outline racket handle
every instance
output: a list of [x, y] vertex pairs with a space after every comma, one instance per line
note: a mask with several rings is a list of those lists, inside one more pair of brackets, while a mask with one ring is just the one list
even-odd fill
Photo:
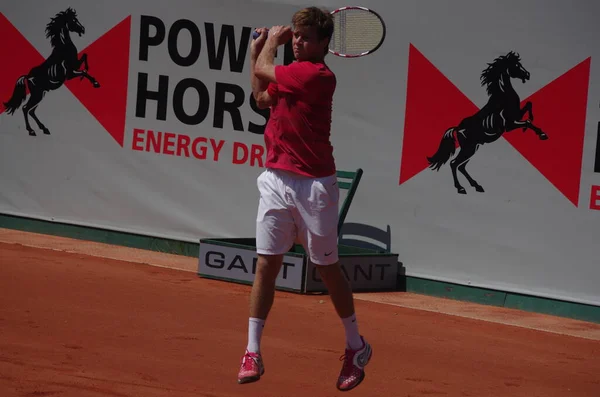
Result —
[[[257, 31], [253, 31], [253, 32], [252, 36], [254, 40], [258, 38], [260, 35]], [[268, 33], [268, 30], [267, 31]]]

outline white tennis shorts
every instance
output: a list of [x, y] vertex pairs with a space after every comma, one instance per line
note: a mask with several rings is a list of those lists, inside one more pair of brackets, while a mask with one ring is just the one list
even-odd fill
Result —
[[327, 177], [317, 178], [306, 177], [277, 169], [266, 169], [257, 179], [257, 184], [260, 195], [256, 225], [257, 253], [268, 255], [278, 255], [287, 253], [295, 242], [302, 244], [312, 262], [318, 265], [329, 265], [338, 261], [337, 227], [338, 219], [339, 188], [335, 174]]

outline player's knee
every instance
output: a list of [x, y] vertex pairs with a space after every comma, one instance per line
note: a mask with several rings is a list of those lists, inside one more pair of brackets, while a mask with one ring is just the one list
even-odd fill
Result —
[[258, 255], [256, 267], [256, 272], [255, 277], [259, 278], [264, 281], [275, 282], [283, 261], [283, 255]]
[[328, 289], [332, 293], [339, 293], [343, 291], [346, 291], [351, 289], [349, 281], [345, 275], [338, 261], [334, 264], [317, 266], [318, 271], [321, 278]]
[[340, 279], [345, 279], [339, 261], [332, 264], [326, 265], [318, 265], [317, 268], [322, 279], [327, 280], [334, 280], [336, 281]]

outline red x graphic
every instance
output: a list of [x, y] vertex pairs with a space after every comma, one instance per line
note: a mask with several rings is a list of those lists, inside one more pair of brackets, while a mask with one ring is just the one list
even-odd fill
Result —
[[[89, 72], [100, 84], [100, 88], [94, 88], [89, 81], [77, 78], [64, 82], [66, 86], [116, 141], [122, 147], [124, 142], [127, 100], [131, 17], [129, 16], [84, 49], [78, 53], [80, 57], [84, 52], [88, 55]], [[10, 54], [10, 62], [6, 62], [0, 75], [0, 102], [4, 103], [11, 97], [17, 81], [21, 76], [27, 75], [31, 68], [44, 62], [44, 58], [2, 13], [0, 13], [0, 35], [3, 39], [0, 43], [0, 54]], [[22, 117], [22, 112], [14, 112], [13, 117]], [[0, 114], [5, 111], [3, 104], [0, 108]], [[43, 110], [43, 100], [38, 107]], [[39, 110], [38, 115], [43, 111]]]
[[[539, 126], [548, 136], [548, 140], [542, 140], [531, 130], [527, 130], [524, 134], [520, 128], [506, 133], [502, 136], [552, 184], [577, 207], [578, 207], [590, 68], [590, 57], [583, 61], [521, 102], [521, 107], [528, 101], [532, 102], [535, 125]], [[472, 102], [451, 82], [420, 52], [410, 44], [404, 136], [401, 161], [399, 184], [402, 184], [428, 167], [427, 157], [434, 154], [440, 144], [440, 140], [445, 131], [456, 126], [462, 119], [479, 111], [478, 107]]]

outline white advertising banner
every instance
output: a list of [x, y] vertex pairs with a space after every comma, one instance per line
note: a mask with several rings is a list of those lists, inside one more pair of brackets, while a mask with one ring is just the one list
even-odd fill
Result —
[[[247, 249], [219, 244], [212, 244], [209, 242], [202, 242], [199, 248], [199, 259], [198, 274], [207, 277], [212, 277], [218, 279], [226, 279], [251, 283], [254, 279], [257, 263], [257, 257], [256, 252]], [[301, 291], [303, 282], [303, 275], [305, 271], [304, 264], [304, 258], [300, 255], [286, 255], [284, 259], [282, 267], [276, 280], [276, 286], [292, 290]]]
[[[329, 55], [326, 60], [337, 76], [332, 132], [338, 170], [364, 169], [364, 175], [347, 219], [354, 227], [353, 233], [377, 240], [399, 256], [407, 275], [600, 305], [598, 238], [600, 227], [600, 78], [597, 16], [600, 12], [600, 2], [495, 1], [364, 1], [361, 5], [375, 9], [386, 21], [387, 37], [381, 48], [364, 58], [346, 59]], [[270, 111], [258, 109], [251, 96], [249, 73], [249, 44], [253, 27], [290, 23], [291, 13], [308, 4], [297, 1], [175, 0], [169, 4], [153, 1], [104, 2], [19, 0], [0, 4], [0, 47], [4, 60], [0, 77], [0, 212], [194, 242], [207, 237], [254, 237], [257, 200], [256, 178], [264, 167], [263, 131]], [[277, 53], [278, 64], [293, 61], [289, 47]], [[349, 4], [332, 0], [320, 4], [330, 9]]]

